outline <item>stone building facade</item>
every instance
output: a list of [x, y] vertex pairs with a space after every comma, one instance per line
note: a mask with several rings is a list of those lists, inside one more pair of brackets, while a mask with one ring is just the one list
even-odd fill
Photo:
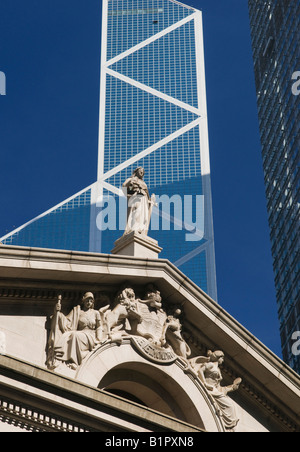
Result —
[[162, 259], [61, 251], [2, 246], [0, 250], [0, 431], [101, 432], [178, 432], [182, 433], [211, 432], [299, 432], [299, 376], [271, 352], [250, 333], [167, 260]]

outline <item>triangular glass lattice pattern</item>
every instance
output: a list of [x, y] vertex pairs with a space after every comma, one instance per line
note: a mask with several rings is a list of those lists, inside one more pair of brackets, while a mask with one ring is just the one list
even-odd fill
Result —
[[62, 249], [82, 251], [89, 249], [90, 218], [91, 200], [91, 189], [88, 189], [78, 195], [55, 208], [38, 217], [9, 235], [8, 237], [3, 239], [2, 243], [6, 245], [28, 246], [46, 248]]
[[104, 171], [106, 172], [124, 162], [180, 129], [194, 121], [198, 116], [193, 113], [127, 83], [107, 74], [107, 92], [106, 111], [105, 134], [104, 157]]
[[197, 74], [195, 50], [195, 40], [194, 21], [192, 20], [187, 23], [179, 27], [115, 63], [110, 66], [111, 69], [132, 79], [146, 85], [198, 109], [197, 79]]
[[[134, 169], [141, 165], [145, 170], [145, 180], [149, 188], [161, 186], [168, 184], [173, 184], [181, 181], [183, 182], [201, 175], [201, 159], [199, 154], [200, 144], [200, 138], [199, 127], [195, 127], [183, 134], [141, 159], [137, 160], [134, 164], [130, 165], [107, 180], [108, 183], [119, 188], [127, 178], [130, 177]], [[201, 183], [201, 178], [199, 178], [198, 194], [202, 194]]]
[[186, 7], [176, 2], [169, 0], [110, 0], [108, 3], [107, 43], [107, 61], [125, 51], [149, 38], [191, 14], [195, 11], [192, 8]]

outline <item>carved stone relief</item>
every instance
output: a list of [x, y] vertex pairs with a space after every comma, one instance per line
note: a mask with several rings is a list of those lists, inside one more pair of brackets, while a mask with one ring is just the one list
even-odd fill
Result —
[[214, 400], [218, 408], [220, 417], [221, 417], [225, 427], [229, 431], [234, 431], [239, 421], [234, 404], [228, 395], [228, 393], [238, 390], [239, 387], [242, 381], [240, 378], [235, 379], [232, 385], [228, 386], [221, 386], [221, 382], [223, 378], [220, 368], [224, 360], [224, 353], [221, 351], [208, 351], [207, 357], [197, 357], [190, 359], [190, 364]]
[[49, 368], [55, 369], [60, 362], [66, 362], [71, 368], [76, 369], [87, 355], [91, 351], [101, 342], [101, 320], [99, 311], [94, 309], [94, 297], [92, 293], [87, 293], [83, 296], [81, 304], [74, 307], [70, 313], [66, 316], [61, 312], [61, 299], [60, 297], [54, 309], [48, 346], [48, 354], [47, 363]]
[[74, 370], [78, 368], [89, 354], [105, 344], [112, 342], [121, 344], [124, 339], [130, 339], [132, 347], [146, 359], [156, 364], [167, 365], [179, 360], [183, 363], [183, 368], [194, 376], [205, 390], [223, 424], [226, 431], [234, 431], [239, 421], [234, 402], [227, 394], [238, 389], [242, 379], [236, 379], [231, 386], [221, 387], [222, 376], [220, 367], [224, 359], [224, 353], [220, 351], [210, 352], [205, 356], [191, 357], [191, 349], [182, 336], [182, 308], [165, 305], [158, 288], [153, 285], [146, 286], [142, 298], [137, 297], [134, 289], [125, 283], [118, 291], [114, 299], [110, 300], [108, 296], [103, 296], [101, 300], [102, 306], [99, 310], [95, 309], [95, 302], [94, 295], [90, 292], [84, 293], [80, 305], [76, 306], [65, 316], [62, 312], [62, 300], [60, 296], [57, 302], [52, 317], [47, 352], [47, 367], [54, 371], [62, 365]]

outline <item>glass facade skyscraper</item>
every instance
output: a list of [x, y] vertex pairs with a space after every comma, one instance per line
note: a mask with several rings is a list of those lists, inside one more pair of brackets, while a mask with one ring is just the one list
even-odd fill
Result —
[[[202, 15], [200, 11], [173, 0], [102, 0], [102, 30], [98, 168], [97, 181], [87, 188], [35, 220], [2, 238], [3, 244], [13, 244], [109, 253], [114, 245], [114, 241], [122, 235], [125, 225], [120, 219], [123, 203], [120, 188], [136, 167], [141, 166], [145, 169], [145, 180], [151, 193], [155, 193], [158, 201], [153, 213], [149, 236], [157, 240], [163, 251], [159, 257], [169, 259], [215, 300], [217, 296], [211, 194], [202, 23]], [[114, 227], [109, 227], [101, 216], [109, 199], [113, 199], [116, 207]]]
[[300, 92], [296, 91], [294, 77], [300, 69], [300, 0], [249, 0], [249, 4], [255, 76], [264, 173], [275, 281], [283, 356], [284, 360], [299, 373], [300, 371], [300, 357], [293, 353], [294, 332], [300, 331], [299, 234], [299, 167], [300, 129]]

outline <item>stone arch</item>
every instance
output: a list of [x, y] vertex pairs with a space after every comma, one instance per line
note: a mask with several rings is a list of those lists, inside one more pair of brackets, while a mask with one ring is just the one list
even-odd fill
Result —
[[142, 356], [131, 344], [130, 340], [126, 338], [120, 346], [115, 343], [107, 343], [101, 346], [89, 355], [77, 372], [76, 379], [87, 384], [125, 397], [133, 401], [138, 401], [147, 407], [196, 426], [210, 432], [224, 431], [220, 420], [216, 413], [213, 403], [198, 379], [185, 369], [182, 362], [179, 358], [174, 363], [162, 364], [154, 363]]
[[189, 404], [186, 410], [181, 408], [180, 403], [184, 398], [184, 391], [179, 384], [163, 371], [146, 363], [128, 362], [119, 365], [110, 370], [103, 378], [99, 384], [99, 388], [116, 393], [123, 392], [128, 394], [128, 399], [138, 399], [144, 405], [155, 410], [189, 423], [196, 424], [199, 428], [204, 428], [203, 422], [199, 419], [198, 413], [193, 404]]

